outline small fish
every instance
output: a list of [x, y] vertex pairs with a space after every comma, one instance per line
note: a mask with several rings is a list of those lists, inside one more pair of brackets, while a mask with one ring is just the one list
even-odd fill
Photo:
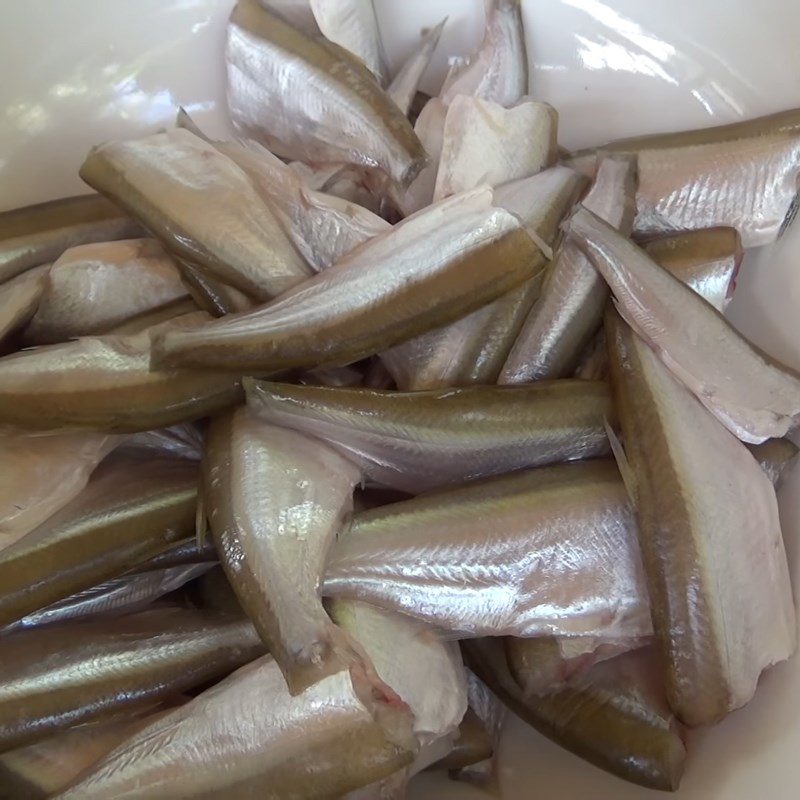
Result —
[[603, 421], [615, 418], [607, 384], [582, 381], [557, 381], [521, 387], [473, 387], [456, 390], [405, 393], [360, 389], [338, 389], [251, 382], [247, 387], [249, 408], [262, 420], [323, 439], [360, 466], [370, 482], [412, 493], [543, 464], [608, 455], [609, 450]]
[[139, 562], [158, 554], [194, 532], [198, 471], [196, 464], [174, 459], [146, 460], [112, 459], [105, 462], [93, 474], [86, 488], [27, 535], [0, 551], [0, 625], [8, 624], [55, 602], [121, 574]]
[[240, 618], [176, 608], [160, 608], [109, 621], [69, 623], [46, 629], [16, 632], [2, 639], [3, 681], [0, 687], [0, 751], [18, 747], [75, 725], [107, 717], [111, 713], [151, 703], [217, 679], [263, 653], [263, 646], [250, 623]]
[[170, 253], [208, 275], [232, 286], [259, 301], [270, 299], [302, 281], [312, 273], [246, 175], [238, 166], [212, 146], [187, 130], [178, 128], [132, 141], [109, 142], [93, 149], [80, 169], [80, 176], [90, 185], [108, 196], [138, 219], [160, 239]]
[[665, 702], [655, 654], [646, 650], [624, 655], [598, 665], [576, 684], [547, 694], [527, 694], [517, 678], [524, 678], [524, 667], [508, 663], [501, 640], [484, 639], [462, 643], [468, 664], [514, 712], [544, 735], [593, 764], [619, 777], [648, 788], [672, 791], [677, 789], [683, 774], [686, 752], [681, 729]]
[[269, 655], [243, 668], [183, 706], [149, 726], [107, 756], [71, 788], [59, 796], [57, 800], [99, 800], [109, 798], [176, 800], [223, 798], [242, 800], [321, 800], [338, 796], [391, 775], [411, 762], [417, 749], [411, 730], [411, 713], [399, 700], [372, 695], [368, 688], [345, 672], [335, 673], [294, 698], [289, 694], [282, 673]]
[[358, 659], [347, 636], [331, 622], [322, 605], [319, 586], [330, 549], [352, 509], [352, 492], [361, 479], [360, 470], [328, 445], [297, 432], [264, 423], [246, 409], [240, 409], [231, 415], [217, 418], [211, 425], [204, 469], [204, 496], [208, 505], [211, 530], [225, 571], [242, 605], [286, 677], [291, 694], [296, 695], [323, 678], [348, 667], [349, 663]]
[[429, 494], [356, 515], [349, 530], [341, 536], [333, 552], [323, 586], [323, 595], [357, 599], [407, 614], [458, 636], [598, 635], [604, 637], [650, 635], [652, 630], [632, 508], [615, 466], [605, 461], [590, 461], [536, 469]]
[[614, 312], [609, 312], [606, 325], [613, 382], [637, 508], [640, 545], [648, 580], [655, 632], [666, 667], [667, 695], [675, 714], [688, 725], [712, 724], [751, 699], [762, 670], [794, 653], [796, 638], [795, 613], [773, 484], [744, 445], [729, 433], [671, 374], [651, 349]]
[[798, 452], [798, 447], [788, 439], [773, 439], [759, 445], [749, 445], [748, 448], [764, 470], [774, 485], [778, 485], [785, 470], [792, 465]]
[[140, 432], [126, 437], [119, 451], [129, 454], [140, 454], [144, 456], [165, 455], [197, 461], [201, 459], [204, 451], [205, 443], [205, 438], [203, 433], [197, 425], [190, 423], [170, 427]]
[[258, 304], [251, 297], [237, 289], [205, 273], [196, 267], [185, 261], [178, 259], [183, 282], [187, 290], [193, 299], [197, 307], [215, 317], [219, 317], [233, 313], [239, 313], [250, 310]]
[[226, 52], [228, 105], [234, 125], [243, 136], [260, 141], [278, 156], [310, 163], [350, 164], [406, 187], [425, 164], [425, 152], [406, 117], [382, 89], [365, 66], [344, 49], [321, 38], [310, 38], [261, 6], [256, 0], [239, 0], [232, 13], [228, 30]]
[[638, 334], [645, 339], [678, 379], [733, 433], [745, 442], [759, 443], [768, 438], [781, 438], [796, 425], [800, 414], [800, 378], [770, 359], [738, 333], [713, 306], [656, 263], [642, 250], [585, 208], [580, 208], [566, 223], [567, 234], [585, 251], [611, 288], [617, 309]]
[[440, 40], [447, 18], [437, 25], [423, 32], [419, 43], [403, 63], [387, 88], [387, 93], [405, 115], [409, 114], [413, 102], [417, 94], [419, 84], [428, 67]]
[[166, 331], [153, 338], [153, 363], [160, 368], [177, 365], [265, 374], [285, 369], [349, 364], [385, 348], [464, 315], [504, 294], [534, 275], [540, 253], [515, 216], [493, 206], [491, 189], [483, 188], [439, 202], [367, 242], [331, 268], [256, 311], [215, 321], [192, 331]]
[[45, 291], [50, 265], [44, 265], [40, 267], [31, 269], [5, 282], [0, 284], [0, 343], [8, 335], [27, 325], [37, 311]]
[[0, 284], [31, 268], [56, 260], [70, 247], [92, 242], [100, 242], [145, 235], [141, 226], [109, 201], [98, 195], [85, 195], [61, 199], [0, 213]]
[[104, 333], [137, 316], [169, 305], [188, 296], [175, 263], [156, 240], [139, 239], [83, 245], [67, 250], [51, 267], [42, 299], [25, 334], [26, 343], [45, 344], [60, 342], [76, 337]]
[[203, 542], [198, 542], [198, 537], [193, 535], [147, 560], [137, 564], [128, 574], [153, 572], [181, 566], [189, 566], [201, 563], [210, 563], [216, 567], [218, 560], [218, 554], [211, 537], [207, 537]]

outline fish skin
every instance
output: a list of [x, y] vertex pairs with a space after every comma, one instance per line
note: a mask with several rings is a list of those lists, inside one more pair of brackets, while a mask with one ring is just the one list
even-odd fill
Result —
[[64, 598], [121, 574], [136, 564], [165, 550], [194, 532], [198, 473], [197, 464], [173, 459], [134, 460], [110, 459], [95, 471], [85, 489], [67, 504], [22, 538], [0, 551], [0, 625], [8, 624]]
[[797, 644], [795, 613], [774, 488], [750, 452], [713, 417], [671, 374], [649, 347], [613, 311], [608, 313], [606, 328], [614, 390], [636, 495], [640, 544], [648, 582], [655, 633], [666, 668], [667, 696], [676, 715], [688, 725], [712, 724], [751, 699], [762, 670], [789, 657]]
[[31, 344], [49, 344], [87, 335], [102, 334], [135, 317], [186, 298], [187, 293], [174, 262], [157, 241], [149, 238], [83, 245], [67, 250], [50, 268], [43, 297], [25, 334], [25, 342]]
[[294, 27], [300, 29], [308, 36], [317, 36], [321, 34], [309, 0], [258, 0], [259, 4], [281, 17]]
[[[349, 531], [341, 536], [331, 557], [323, 586], [323, 595], [356, 599], [412, 616], [461, 637], [558, 635], [645, 636], [652, 632], [632, 509], [615, 466], [605, 461], [589, 461], [536, 469], [429, 494], [356, 515]], [[565, 570], [571, 579], [564, 583]]]
[[187, 290], [198, 307], [216, 318], [227, 314], [245, 312], [258, 305], [251, 297], [237, 289], [203, 272], [189, 262], [178, 259], [183, 282]]
[[210, 528], [223, 566], [241, 604], [286, 677], [290, 693], [295, 695], [360, 658], [346, 636], [331, 622], [322, 605], [318, 588], [331, 547], [352, 510], [352, 492], [361, 479], [360, 470], [328, 445], [297, 432], [264, 423], [244, 408], [231, 414], [212, 421], [204, 467], [204, 495], [209, 511]]
[[232, 120], [241, 135], [260, 141], [278, 156], [310, 163], [331, 163], [350, 164], [406, 186], [425, 164], [425, 151], [407, 119], [376, 82], [369, 70], [347, 51], [321, 38], [310, 38], [258, 5], [257, 0], [239, 0], [231, 15], [226, 43], [227, 88], [228, 104]]
[[787, 439], [771, 439], [759, 445], [748, 445], [749, 450], [759, 463], [774, 485], [779, 485], [785, 470], [792, 466], [798, 451], [797, 445]]
[[68, 248], [81, 244], [129, 238], [145, 234], [140, 225], [112, 203], [99, 195], [81, 195], [12, 210], [0, 214], [0, 284], [36, 266], [57, 260]]
[[156, 366], [175, 365], [222, 369], [262, 375], [286, 369], [349, 364], [385, 348], [464, 315], [510, 291], [534, 275], [538, 262], [538, 250], [514, 216], [491, 205], [491, 190], [484, 188], [441, 201], [364, 244], [331, 268], [256, 311], [213, 322], [194, 331], [166, 331], [153, 338], [153, 362]]
[[247, 384], [248, 406], [262, 420], [323, 439], [360, 466], [369, 481], [411, 493], [549, 463], [603, 456], [610, 453], [603, 421], [616, 419], [607, 384], [582, 381], [560, 381], [514, 388], [477, 387], [455, 390], [405, 393], [359, 389], [339, 389], [253, 382]]
[[429, 769], [450, 771], [459, 770], [491, 758], [494, 752], [493, 742], [482, 722], [471, 708], [468, 708], [459, 727], [459, 733], [452, 751], [443, 759], [433, 764]]
[[[511, 384], [567, 377], [572, 373], [581, 354], [602, 323], [602, 316], [609, 293], [608, 288], [587, 257], [574, 242], [563, 243], [547, 274], [542, 294], [530, 310], [499, 374], [498, 384]], [[636, 162], [626, 157], [612, 157], [601, 160], [593, 187], [584, 200], [584, 205], [602, 217], [626, 236], [630, 233], [635, 212]]]
[[[170, 253], [206, 274], [238, 289], [257, 300], [265, 301], [282, 293], [312, 274], [249, 179], [238, 166], [212, 146], [185, 129], [177, 128], [136, 140], [111, 142], [96, 147], [89, 153], [80, 170], [83, 180], [127, 210], [158, 237]], [[209, 220], [209, 207], [214, 212]]]
[[263, 653], [263, 646], [249, 622], [240, 618], [177, 608], [162, 608], [126, 616], [120, 620], [68, 623], [53, 628], [17, 632], [3, 638], [3, 681], [0, 691], [0, 751], [18, 747], [74, 725], [108, 717], [109, 713], [135, 707], [177, 694], [224, 675]]
[[418, 44], [403, 63], [387, 88], [387, 93], [400, 109], [404, 115], [408, 115], [417, 92], [419, 84], [429, 65], [433, 55], [439, 43], [447, 18], [445, 18], [437, 25], [423, 32]]
[[736, 331], [717, 310], [673, 275], [658, 265], [643, 251], [589, 211], [580, 207], [565, 224], [568, 235], [585, 251], [611, 288], [617, 308], [634, 330], [647, 341], [674, 375], [733, 433], [745, 442], [759, 443], [768, 438], [781, 438], [795, 426], [800, 412], [800, 379], [762, 353]]
[[149, 456], [154, 454], [199, 461], [202, 457], [205, 445], [205, 437], [203, 432], [196, 424], [188, 423], [165, 428], [139, 432], [126, 437], [119, 452]]
[[[295, 698], [289, 694], [279, 668], [269, 655], [245, 667], [138, 734], [109, 755], [57, 800], [98, 800], [111, 797], [129, 800], [222, 800], [234, 797], [238, 800], [325, 800], [382, 779], [410, 763], [416, 751], [409, 711], [403, 706], [361, 695], [347, 672], [333, 674]], [[220, 736], [218, 731], [229, 731], [230, 736]]]
[[123, 336], [134, 335], [163, 324], [173, 322], [181, 318], [199, 312], [200, 308], [191, 297], [187, 297], [163, 307], [134, 317], [108, 330], [109, 335]]
[[28, 324], [37, 311], [44, 293], [50, 265], [43, 265], [40, 267], [32, 268], [0, 285], [0, 342], [8, 335]]
[[516, 680], [507, 660], [501, 640], [484, 639], [461, 643], [467, 663], [516, 714], [550, 739], [598, 767], [631, 782], [648, 788], [672, 791], [677, 789], [683, 773], [686, 752], [680, 727], [666, 705], [658, 678], [658, 663], [648, 651], [639, 651], [621, 656], [598, 665], [575, 685], [540, 695], [527, 695]]
[[207, 537], [203, 542], [199, 542], [196, 535], [184, 540], [153, 557], [136, 565], [128, 574], [149, 572], [202, 563], [210, 563], [216, 567], [218, 560], [218, 555], [211, 537]]

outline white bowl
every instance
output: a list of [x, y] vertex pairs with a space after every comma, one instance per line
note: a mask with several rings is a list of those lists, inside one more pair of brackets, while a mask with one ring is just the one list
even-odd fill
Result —
[[[225, 133], [222, 51], [225, 22], [232, 0], [2, 0], [0, 56], [0, 210], [84, 191], [76, 171], [89, 147], [105, 139], [142, 134], [172, 123], [177, 105], [183, 105], [215, 134]], [[800, 3], [786, 0], [523, 0], [534, 96], [552, 102], [560, 111], [562, 145], [582, 147], [624, 135], [722, 123], [800, 105]], [[793, 800], [800, 795], [800, 661], [796, 658], [764, 675], [755, 700], [717, 727], [690, 734], [688, 769], [678, 796], [682, 800]], [[795, 368], [800, 368], [800, 222], [779, 244], [748, 256], [729, 315], [735, 324], [759, 345]], [[621, 782], [567, 753], [514, 719], [500, 747], [502, 795], [509, 800], [630, 800], [649, 797], [652, 792]], [[375, 0], [389, 55], [396, 66], [422, 28], [450, 17], [425, 88], [435, 92], [450, 56], [468, 54], [481, 39], [483, 24], [483, 0]], [[779, 490], [784, 530], [793, 576], [800, 574], [800, 470], [795, 469]], [[414, 781], [410, 797], [421, 800], [486, 796], [470, 788], [427, 773]]]

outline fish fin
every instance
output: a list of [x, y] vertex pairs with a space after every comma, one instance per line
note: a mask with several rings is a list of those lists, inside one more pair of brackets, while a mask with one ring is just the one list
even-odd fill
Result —
[[629, 463], [622, 443], [606, 418], [604, 418], [604, 426], [611, 447], [612, 453], [617, 464], [628, 494], [635, 505], [637, 495], [635, 477]]

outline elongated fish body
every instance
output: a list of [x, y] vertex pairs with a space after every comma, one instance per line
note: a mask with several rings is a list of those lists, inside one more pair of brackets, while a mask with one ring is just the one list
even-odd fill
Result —
[[[536, 380], [561, 378], [571, 374], [581, 354], [602, 323], [602, 315], [608, 296], [608, 288], [587, 257], [575, 243], [567, 241], [562, 246], [547, 275], [541, 296], [530, 311], [500, 373], [498, 382], [502, 384], [524, 383]], [[636, 166], [633, 160], [623, 157], [605, 159], [600, 163], [594, 185], [584, 201], [586, 206], [628, 235], [633, 222], [636, 185]]]
[[409, 122], [363, 64], [345, 50], [320, 38], [310, 38], [264, 8], [255, 0], [240, 0], [233, 11], [229, 25], [226, 51], [228, 104], [233, 122], [242, 135], [259, 140], [278, 156], [310, 163], [332, 163], [349, 164], [384, 175], [401, 185], [407, 185], [425, 164], [425, 152]]
[[453, 750], [444, 758], [432, 765], [430, 769], [451, 771], [460, 770], [491, 758], [494, 751], [492, 739], [482, 722], [471, 708], [468, 708], [459, 727], [459, 732], [454, 744]]
[[26, 341], [32, 344], [44, 344], [64, 341], [81, 336], [104, 333], [137, 316], [171, 304], [188, 296], [176, 265], [156, 240], [139, 239], [83, 245], [66, 251], [51, 267], [42, 299], [26, 333]]
[[387, 89], [387, 93], [405, 115], [408, 115], [417, 92], [419, 84], [429, 65], [438, 44], [447, 19], [446, 18], [437, 25], [424, 32], [418, 44], [408, 57], [390, 83]]
[[545, 103], [524, 99], [510, 108], [478, 98], [460, 95], [454, 98], [449, 107], [445, 123], [442, 148], [433, 201], [473, 188], [484, 183], [495, 186], [533, 175], [554, 164], [558, 159], [557, 136], [558, 115], [553, 107]]
[[423, 496], [356, 515], [350, 530], [340, 538], [329, 564], [322, 593], [356, 599], [401, 612], [461, 636], [540, 635], [646, 635], [652, 631], [632, 512], [625, 490], [612, 463], [595, 461], [532, 470]]
[[372, 0], [308, 0], [320, 31], [328, 40], [350, 52], [365, 65], [381, 85], [387, 85], [389, 71]]
[[739, 334], [712, 305], [652, 260], [646, 253], [586, 209], [580, 208], [566, 224], [567, 232], [587, 253], [612, 290], [617, 308], [628, 323], [655, 349], [666, 366], [730, 431], [746, 442], [759, 443], [768, 438], [781, 438], [796, 425], [796, 417], [800, 412], [800, 379], [764, 355]]
[[320, 32], [310, 0], [258, 0], [260, 5], [272, 11], [287, 21], [294, 27], [299, 29], [310, 36], [319, 36]]
[[165, 428], [140, 432], [126, 437], [121, 448], [122, 452], [134, 454], [163, 456], [165, 455], [197, 461], [201, 459], [204, 451], [204, 434], [198, 426], [190, 423]]
[[[151, 371], [150, 330], [141, 333], [121, 336], [88, 337], [69, 342], [22, 351], [0, 359], [0, 423], [38, 430], [56, 430], [77, 428], [124, 432], [142, 431], [197, 419], [234, 404], [242, 394], [239, 381], [234, 375], [202, 371], [162, 370]], [[199, 321], [196, 315], [188, 315], [187, 324]], [[180, 322], [175, 320], [164, 324], [171, 328]]]
[[8, 624], [53, 603], [118, 575], [190, 535], [194, 530], [198, 472], [196, 464], [172, 459], [140, 460], [117, 459], [108, 461], [95, 471], [87, 487], [70, 502], [21, 539], [0, 551], [0, 625]]
[[104, 457], [120, 443], [122, 437], [99, 433], [64, 433], [45, 436], [5, 431], [0, 436], [0, 462], [3, 468], [3, 476], [0, 482], [0, 551], [31, 531], [78, 495], [86, 485], [92, 472]]
[[319, 800], [335, 797], [388, 776], [411, 762], [417, 749], [411, 731], [411, 717], [406, 707], [360, 693], [347, 671], [332, 675], [295, 697], [290, 696], [281, 671], [269, 655], [249, 665], [144, 730], [104, 758], [98, 765], [61, 796], [59, 800], [98, 800], [111, 797], [141, 800], [184, 800], [188, 798], [254, 800]]
[[609, 391], [605, 384], [582, 381], [561, 381], [515, 388], [473, 387], [457, 390], [404, 393], [362, 389], [337, 389], [265, 383], [248, 384], [248, 407], [262, 420], [324, 439], [359, 465], [370, 482], [413, 493], [532, 466], [606, 455], [609, 451], [603, 421], [615, 419]]
[[85, 195], [66, 198], [0, 213], [0, 283], [5, 281], [29, 269], [58, 259], [68, 248], [82, 244], [122, 239], [143, 235], [141, 226], [109, 201], [98, 195]]
[[536, 262], [537, 274], [520, 287], [496, 301], [449, 325], [438, 328], [382, 353], [381, 358], [401, 390], [420, 390], [495, 383], [508, 354], [531, 307], [538, 299], [545, 272], [546, 258], [552, 255], [552, 246], [558, 235], [559, 224], [583, 189], [584, 181], [576, 172], [563, 167], [555, 167], [529, 178], [505, 184], [495, 190], [495, 203], [517, 217], [538, 247]]
[[17, 632], [3, 638], [3, 683], [0, 689], [0, 749], [7, 750], [31, 742], [73, 725], [95, 720], [126, 708], [133, 708], [179, 693], [219, 677], [263, 654], [263, 646], [250, 623], [240, 618], [174, 608], [163, 608], [128, 616], [118, 620], [73, 623], [47, 629]]
[[630, 653], [600, 664], [574, 685], [542, 695], [528, 694], [517, 680], [525, 678], [525, 670], [507, 660], [501, 640], [484, 639], [462, 643], [467, 663], [515, 713], [547, 737], [595, 765], [624, 779], [645, 787], [676, 791], [683, 773], [686, 752], [680, 727], [667, 706], [660, 681], [658, 660], [647, 649]]
[[496, 0], [487, 4], [487, 24], [483, 41], [478, 51], [462, 66], [450, 72], [440, 93], [442, 100], [449, 105], [457, 95], [467, 95], [484, 99], [509, 107], [518, 102], [528, 91], [528, 63], [519, 0]]
[[750, 445], [748, 448], [774, 485], [778, 485], [784, 471], [792, 465], [798, 452], [798, 447], [788, 439], [771, 439], [759, 445]]
[[40, 267], [31, 269], [5, 282], [0, 285], [0, 343], [7, 336], [27, 324], [35, 314], [45, 290], [50, 265], [44, 265]]
[[331, 547], [352, 509], [352, 492], [361, 479], [360, 469], [326, 444], [299, 433], [262, 422], [245, 408], [212, 422], [204, 471], [204, 497], [209, 509], [210, 524], [224, 569], [241, 603], [285, 675], [291, 694], [298, 694], [312, 684], [347, 667], [357, 656], [345, 635], [334, 626], [323, 607], [318, 589]]
[[311, 272], [243, 171], [215, 148], [187, 130], [178, 128], [132, 141], [106, 143], [92, 150], [80, 170], [81, 178], [127, 210], [160, 239], [171, 253], [201, 270], [261, 301], [274, 297], [307, 278]]
[[237, 289], [205, 273], [196, 267], [185, 261], [178, 259], [183, 282], [187, 290], [198, 307], [215, 317], [219, 317], [231, 313], [237, 313], [250, 310], [257, 304], [251, 297]]
[[225, 369], [264, 374], [284, 369], [349, 364], [389, 346], [471, 312], [524, 282], [536, 272], [539, 251], [513, 215], [492, 206], [491, 190], [485, 188], [450, 198], [404, 221], [360, 247], [331, 268], [273, 302], [252, 312], [216, 321], [194, 331], [168, 331], [154, 338], [153, 357], [156, 366], [175, 365]]
[[667, 667], [666, 683], [669, 702], [678, 717], [690, 725], [713, 723], [751, 699], [762, 670], [789, 657], [794, 650], [796, 637], [795, 614], [774, 488], [752, 455], [674, 378], [649, 347], [616, 314], [610, 313], [606, 325], [614, 384], [638, 510], [640, 540], [651, 599], [654, 629]]
[[206, 537], [203, 542], [198, 542], [198, 536], [194, 535], [190, 538], [186, 539], [145, 561], [139, 563], [127, 574], [152, 572], [160, 570], [165, 570], [173, 567], [197, 565], [204, 562], [211, 563], [216, 567], [218, 560], [218, 555], [211, 537]]

